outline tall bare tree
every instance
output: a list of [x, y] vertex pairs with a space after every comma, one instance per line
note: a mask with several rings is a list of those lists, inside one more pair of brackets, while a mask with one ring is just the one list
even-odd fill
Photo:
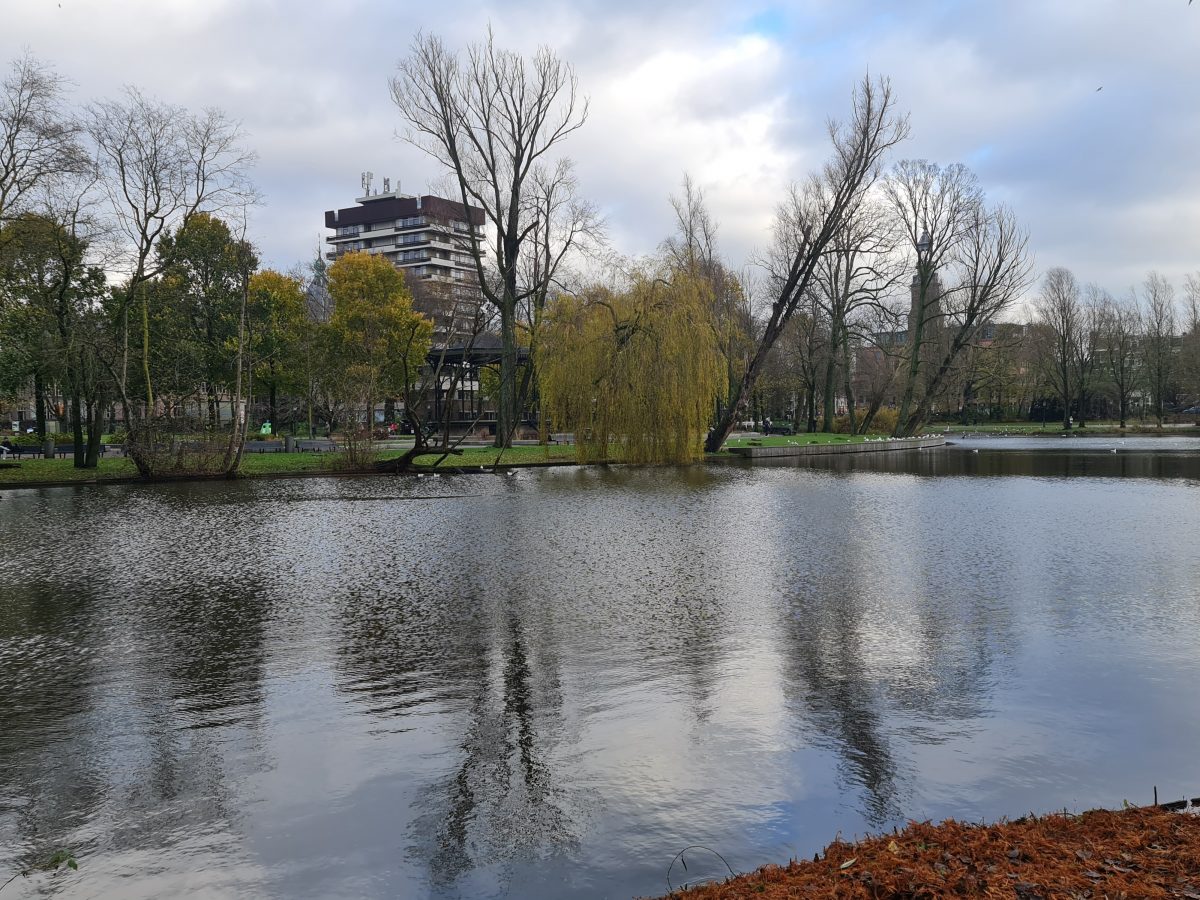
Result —
[[898, 435], [906, 428], [919, 395], [928, 385], [929, 373], [923, 370], [932, 367], [942, 337], [945, 311], [940, 288], [940, 270], [955, 261], [958, 254], [968, 246], [973, 226], [979, 223], [984, 197], [975, 174], [959, 163], [943, 167], [926, 160], [903, 160], [896, 165], [883, 184], [884, 193], [891, 205], [907, 246], [916, 259], [908, 326], [906, 369], [898, 419]]
[[27, 53], [11, 63], [9, 73], [0, 84], [0, 225], [24, 208], [37, 189], [60, 174], [87, 169], [88, 160], [79, 143], [80, 129], [65, 108], [66, 81], [49, 66]]
[[1096, 388], [1097, 373], [1100, 368], [1100, 333], [1104, 310], [1108, 297], [1101, 287], [1090, 283], [1085, 287], [1076, 345], [1075, 370], [1078, 423], [1081, 428], [1086, 426]]
[[705, 449], [710, 453], [719, 450], [745, 409], [772, 348], [794, 314], [810, 295], [817, 269], [847, 217], [878, 178], [885, 154], [908, 135], [908, 118], [898, 113], [890, 81], [865, 77], [854, 90], [851, 118], [845, 123], [830, 122], [828, 131], [834, 152], [820, 172], [812, 175], [803, 186], [794, 185], [776, 215], [773, 246], [766, 262], [774, 298], [754, 352], [734, 399], [708, 436]]
[[[571, 66], [544, 46], [530, 60], [497, 47], [490, 29], [484, 42], [470, 46], [462, 58], [449, 50], [437, 36], [418, 34], [391, 83], [391, 95], [407, 125], [406, 139], [441, 163], [454, 178], [462, 204], [482, 208], [490, 231], [488, 256], [476, 255], [477, 273], [483, 295], [499, 310], [502, 347], [496, 444], [508, 447], [518, 423], [518, 317], [521, 304], [530, 297], [545, 297], [577, 229], [555, 223], [556, 214], [572, 215], [581, 209], [567, 200], [575, 191], [568, 159], [553, 160], [552, 154], [587, 118], [588, 101], [579, 94], [577, 78]], [[544, 264], [528, 267], [529, 243], [548, 236], [559, 243], [548, 253], [535, 253]]]
[[822, 307], [830, 328], [829, 345], [823, 376], [823, 406], [822, 431], [832, 432], [834, 424], [835, 399], [839, 378], [845, 398], [851, 431], [858, 431], [852, 382], [854, 360], [853, 349], [865, 339], [870, 341], [870, 328], [889, 312], [885, 301], [903, 280], [905, 268], [895, 254], [899, 236], [882, 205], [864, 197], [847, 217], [818, 268], [815, 297]]
[[604, 223], [595, 205], [579, 196], [573, 168], [568, 160], [560, 160], [553, 168], [543, 167], [536, 168], [532, 192], [533, 228], [522, 247], [520, 267], [523, 295], [518, 303], [517, 314], [522, 342], [528, 349], [529, 361], [520, 367], [514, 401], [516, 413], [525, 408], [535, 387], [534, 367], [537, 363], [547, 305], [555, 295], [571, 290], [567, 283], [574, 280], [568, 261], [575, 251], [590, 253], [605, 245]]
[[1200, 272], [1187, 276], [1185, 281], [1183, 338], [1181, 346], [1181, 358], [1180, 362], [1182, 381], [1193, 406], [1200, 404]]
[[1042, 291], [1033, 305], [1043, 330], [1038, 343], [1038, 361], [1047, 383], [1052, 386], [1062, 404], [1062, 424], [1064, 431], [1072, 428], [1072, 403], [1076, 396], [1077, 359], [1084, 315], [1080, 288], [1074, 275], [1066, 268], [1056, 267], [1049, 270], [1044, 277]]
[[928, 420], [935, 402], [947, 386], [964, 351], [977, 343], [986, 326], [993, 325], [1011, 308], [1029, 286], [1032, 272], [1032, 261], [1028, 248], [1028, 236], [1007, 207], [987, 208], [981, 204], [973, 210], [947, 270], [948, 280], [938, 296], [940, 333], [928, 375], [907, 419], [898, 420], [897, 435], [914, 435]]
[[[153, 99], [130, 87], [122, 99], [97, 102], [88, 109], [87, 127], [94, 145], [116, 228], [124, 243], [124, 261], [128, 277], [123, 302], [117, 314], [122, 334], [122, 358], [116, 368], [119, 392], [134, 449], [138, 443], [137, 429], [155, 416], [155, 398], [150, 370], [151, 344], [149, 298], [144, 285], [160, 271], [153, 254], [158, 241], [166, 232], [179, 228], [199, 211], [215, 212], [243, 207], [255, 198], [246, 173], [255, 155], [244, 147], [241, 126], [213, 107], [198, 114]], [[129, 309], [134, 304], [140, 305], [142, 366], [145, 406], [140, 422], [128, 391]]]
[[718, 416], [732, 402], [745, 369], [748, 357], [753, 348], [753, 318], [751, 306], [751, 290], [746, 279], [730, 271], [717, 246], [718, 225], [709, 211], [703, 190], [689, 174], [684, 173], [681, 195], [671, 195], [670, 200], [676, 218], [676, 231], [660, 245], [671, 269], [689, 274], [706, 282], [711, 296], [713, 320], [717, 329], [719, 347], [725, 363], [726, 375], [725, 391], [718, 404]]
[[1149, 390], [1158, 428], [1163, 428], [1167, 396], [1175, 371], [1176, 308], [1174, 287], [1163, 276], [1152, 271], [1143, 282], [1141, 293], [1143, 333], [1141, 340], [1142, 362], [1146, 384]]
[[1099, 324], [1099, 342], [1105, 369], [1118, 405], [1119, 424], [1121, 429], [1126, 428], [1132, 395], [1138, 383], [1139, 369], [1139, 337], [1141, 329], [1140, 317], [1135, 296], [1124, 302], [1115, 301], [1111, 296], [1103, 295]]

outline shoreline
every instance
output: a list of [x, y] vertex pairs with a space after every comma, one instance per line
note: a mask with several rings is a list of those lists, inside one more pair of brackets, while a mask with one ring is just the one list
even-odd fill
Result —
[[[508, 469], [619, 465], [613, 462], [577, 463], [572, 456], [551, 457], [548, 451], [570, 445], [519, 445], [505, 452], [517, 451], [517, 458], [496, 462], [453, 464], [449, 456], [440, 466], [416, 465], [404, 473], [381, 472], [373, 468], [353, 469], [336, 466], [295, 469], [267, 469], [271, 462], [321, 461], [329, 454], [295, 453], [249, 454], [246, 458], [263, 471], [243, 471], [234, 476], [198, 474], [149, 478], [126, 473], [88, 477], [32, 479], [5, 479], [5, 469], [0, 468], [0, 495], [11, 490], [81, 486], [147, 484], [281, 478], [356, 477], [383, 475], [461, 475], [484, 474]], [[920, 437], [897, 439], [883, 437], [851, 439], [842, 444], [826, 438], [816, 443], [800, 443], [807, 438], [803, 434], [786, 439], [775, 438], [764, 444], [729, 446], [692, 464], [752, 463], [756, 459], [903, 451], [948, 446], [973, 439], [1038, 438], [1048, 439], [1106, 437], [1200, 438], [1200, 428], [1190, 433], [1182, 428], [1142, 431], [1098, 430], [1002, 432], [960, 430], [926, 434]], [[45, 460], [33, 459], [34, 464], [57, 463], [63, 470], [75, 472], [68, 459]], [[473, 447], [469, 449], [490, 457], [493, 447]], [[545, 452], [546, 458], [530, 459], [529, 451]], [[122, 462], [124, 456], [101, 461], [111, 464]]]
[[727, 880], [686, 887], [670, 883], [671, 892], [661, 897], [688, 900], [780, 900], [797, 897], [835, 898], [981, 897], [1010, 896], [1026, 900], [1049, 897], [1126, 897], [1149, 896], [1193, 898], [1200, 892], [1200, 804], [1179, 812], [1179, 804], [1034, 816], [988, 825], [947, 820], [939, 824], [912, 822], [903, 829], [850, 842], [836, 839], [810, 861], [792, 861], [785, 865], [770, 864]]
[[[373, 467], [357, 469], [335, 467], [288, 470], [243, 471], [231, 477], [218, 474], [198, 474], [147, 478], [129, 474], [61, 479], [6, 480], [0, 468], [0, 493], [11, 490], [81, 486], [220, 481], [237, 481], [247, 479], [384, 476], [437, 474], [446, 475], [471, 475], [491, 473], [509, 469], [621, 465], [611, 462], [577, 463], [573, 457], [549, 457], [549, 444], [516, 447], [518, 458], [498, 462], [455, 464], [450, 456], [440, 465], [415, 465], [404, 473], [382, 472]], [[692, 465], [751, 461], [755, 458], [873, 452], [896, 452], [946, 444], [943, 436], [927, 436], [922, 438], [894, 439], [879, 438], [805, 444], [725, 447], [719, 454], [709, 454]], [[262, 466], [275, 462], [317, 459], [311, 452], [289, 454], [285, 461], [282, 454], [252, 454], [244, 458]], [[531, 459], [519, 451], [544, 450], [548, 458]], [[63, 469], [74, 472], [67, 460], [38, 460], [33, 463], [58, 462]], [[492, 448], [471, 448], [483, 451], [490, 457]]]

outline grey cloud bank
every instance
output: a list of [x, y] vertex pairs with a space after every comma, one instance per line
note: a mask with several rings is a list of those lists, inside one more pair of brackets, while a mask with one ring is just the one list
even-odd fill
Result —
[[128, 82], [176, 104], [220, 106], [242, 120], [260, 157], [255, 175], [267, 202], [255, 215], [254, 230], [268, 264], [283, 268], [312, 255], [322, 234], [322, 210], [350, 202], [363, 169], [402, 179], [405, 189], [422, 190], [441, 175], [431, 161], [396, 137], [401, 124], [388, 98], [387, 81], [417, 28], [437, 32], [454, 45], [476, 40], [491, 22], [501, 44], [527, 51], [548, 43], [575, 65], [591, 104], [591, 120], [566, 148], [577, 161], [583, 191], [605, 209], [616, 249], [631, 254], [651, 252], [671, 227], [667, 198], [687, 169], [703, 184], [722, 227], [722, 244], [736, 266], [767, 240], [774, 204], [790, 180], [802, 178], [824, 155], [824, 118], [844, 114], [852, 84], [866, 70], [892, 77], [902, 106], [912, 111], [913, 135], [902, 154], [973, 166], [991, 197], [1009, 203], [1029, 229], [1040, 267], [1062, 265], [1118, 293], [1156, 267], [1175, 282], [1200, 267], [1200, 8], [1179, 0], [1082, 0], [884, 4], [825, 0], [788, 4], [664, 3], [650, 11], [635, 3], [466, 3], [443, 8], [379, 2], [308, 3], [160, 1], [4, 3], [0, 52], [7, 61], [27, 47], [74, 81], [77, 102], [115, 94]]

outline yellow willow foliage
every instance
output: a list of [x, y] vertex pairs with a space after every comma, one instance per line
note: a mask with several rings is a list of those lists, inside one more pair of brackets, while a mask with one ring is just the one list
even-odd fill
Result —
[[703, 442], [718, 397], [725, 389], [726, 372], [711, 311], [709, 288], [700, 279], [677, 273], [670, 282], [641, 277], [628, 292], [616, 294], [603, 289], [559, 299], [549, 312], [546, 332], [538, 356], [539, 386], [554, 431], [574, 431], [577, 456], [580, 463], [610, 459], [635, 463], [682, 463], [701, 459]]

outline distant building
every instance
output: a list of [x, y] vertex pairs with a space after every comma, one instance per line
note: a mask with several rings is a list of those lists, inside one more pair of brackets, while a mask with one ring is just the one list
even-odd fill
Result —
[[479, 287], [475, 258], [483, 236], [484, 210], [430, 195], [416, 196], [387, 191], [359, 197], [354, 207], [325, 211], [325, 226], [334, 232], [326, 238], [330, 247], [325, 257], [332, 262], [346, 252], [359, 251], [382, 255], [403, 271], [414, 296], [414, 307], [434, 321], [434, 345], [446, 346], [478, 331], [483, 298]]

